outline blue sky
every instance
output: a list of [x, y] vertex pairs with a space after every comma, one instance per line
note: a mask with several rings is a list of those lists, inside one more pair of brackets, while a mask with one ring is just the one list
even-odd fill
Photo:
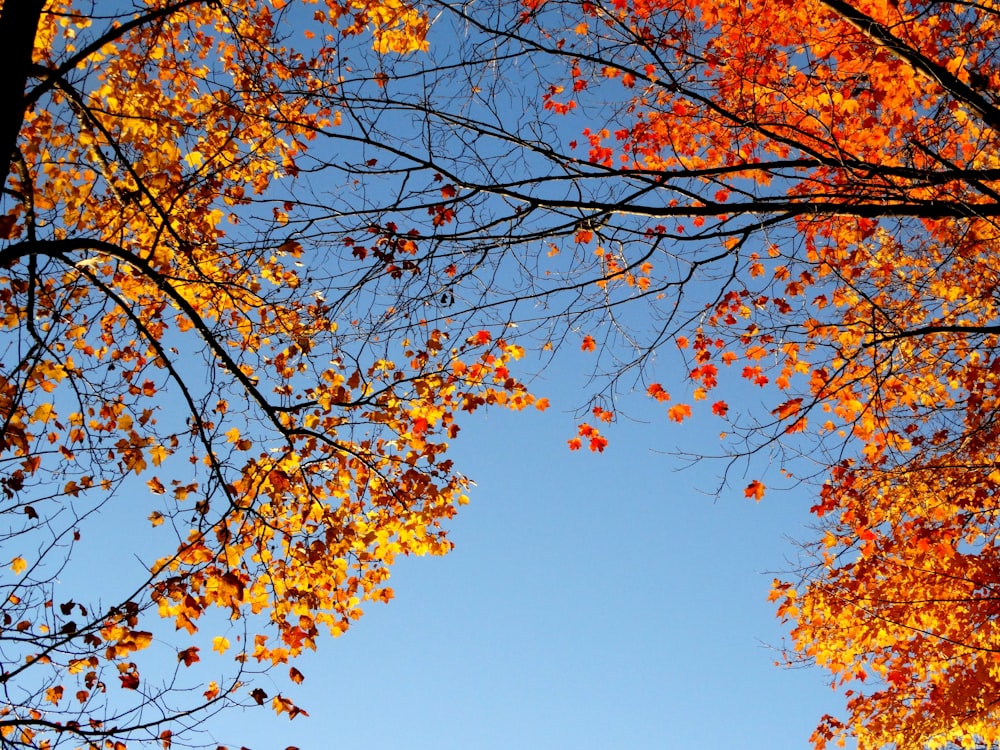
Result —
[[[448, 557], [401, 560], [392, 576], [397, 598], [387, 606], [373, 605], [343, 638], [323, 641], [318, 652], [297, 664], [307, 679], [288, 694], [312, 715], [289, 722], [266, 711], [227, 714], [218, 726], [218, 740], [239, 740], [254, 748], [333, 746], [425, 750], [534, 748], [576, 750], [709, 747], [778, 750], [808, 747], [808, 735], [823, 712], [835, 712], [841, 701], [817, 670], [775, 668], [776, 651], [786, 634], [765, 598], [775, 571], [788, 570], [796, 549], [786, 537], [807, 537], [809, 491], [771, 492], [759, 505], [743, 497], [739, 476], [718, 500], [703, 491], [715, 488], [724, 463], [706, 460], [679, 472], [679, 459], [651, 449], [712, 439], [718, 427], [708, 416], [675, 426], [644, 398], [632, 405], [648, 409], [650, 423], [620, 422], [610, 430], [611, 443], [605, 454], [569, 453], [565, 440], [573, 434], [572, 408], [585, 396], [572, 375], [579, 358], [534, 384], [554, 405], [545, 414], [492, 412], [467, 422], [454, 446], [454, 459], [478, 485], [451, 529], [456, 548]], [[281, 669], [273, 689], [288, 689]]]

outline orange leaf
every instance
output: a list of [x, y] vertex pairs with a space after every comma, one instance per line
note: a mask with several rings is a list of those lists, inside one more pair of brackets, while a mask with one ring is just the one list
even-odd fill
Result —
[[686, 418], [690, 417], [692, 413], [691, 406], [686, 404], [678, 404], [668, 409], [668, 416], [670, 420], [680, 423]]
[[745, 497], [754, 499], [757, 501], [761, 500], [765, 492], [765, 485], [758, 480], [754, 480], [745, 488], [744, 493]]
[[771, 413], [775, 415], [781, 420], [787, 419], [799, 412], [803, 399], [800, 397], [785, 402], [772, 411]]
[[665, 402], [670, 400], [670, 396], [659, 383], [653, 383], [647, 389], [647, 394], [658, 401]]

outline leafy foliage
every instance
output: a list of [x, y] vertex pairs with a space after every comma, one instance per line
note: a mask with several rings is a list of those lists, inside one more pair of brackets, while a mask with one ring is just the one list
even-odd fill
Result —
[[[387, 567], [398, 554], [448, 551], [442, 524], [464, 500], [464, 480], [444, 456], [461, 414], [488, 405], [544, 408], [508, 370], [529, 346], [554, 355], [561, 347], [593, 365], [596, 385], [568, 447], [608, 450], [618, 390], [642, 390], [667, 421], [719, 420], [729, 456], [765, 456], [779, 471], [740, 482], [736, 495], [766, 501], [767, 486], [796, 478], [816, 484], [819, 531], [798, 581], [775, 581], [772, 597], [793, 628], [794, 655], [826, 667], [848, 696], [844, 718], [825, 717], [812, 738], [817, 749], [854, 735], [865, 748], [1000, 742], [996, 651], [998, 286], [1000, 8], [991, 2], [633, 0], [399, 4], [175, 0], [91, 13], [65, 2], [31, 1], [0, 8], [0, 42], [15, 55], [0, 135], [12, 158], [0, 217], [4, 364], [0, 379], [5, 536], [10, 571], [1, 644], [10, 703], [0, 721], [6, 743], [35, 748], [71, 736], [80, 744], [152, 739], [169, 744], [213, 710], [238, 701], [302, 713], [288, 698], [251, 685], [252, 668], [281, 664], [359, 615], [362, 600], [388, 600]], [[55, 586], [91, 516], [139, 479], [158, 502], [148, 517], [158, 533], [175, 530], [179, 542], [111, 606], [58, 599]], [[176, 626], [177, 675], [154, 687], [140, 657], [157, 646], [159, 617]], [[183, 675], [236, 652], [228, 681], [199, 686], [194, 704]]]
[[[336, 86], [336, 43], [364, 33], [377, 54], [424, 49], [427, 15], [397, 3], [326, 5], [309, 23], [280, 2], [151, 2], [142, 7], [103, 5], [99, 14], [68, 2], [6, 4], [0, 11], [0, 39], [35, 38], [20, 66], [24, 106], [4, 111], [16, 139], [4, 196], [0, 282], [4, 366], [0, 376], [3, 539], [9, 564], [3, 596], [1, 736], [5, 747], [123, 747], [130, 741], [187, 742], [203, 718], [231, 704], [267, 704], [293, 718], [304, 711], [283, 694], [269, 695], [250, 679], [256, 669], [285, 663], [326, 633], [341, 634], [362, 612], [363, 601], [389, 601], [388, 567], [399, 554], [444, 554], [451, 546], [442, 525], [466, 499], [466, 481], [443, 456], [461, 415], [491, 403], [521, 409], [534, 399], [506, 368], [522, 351], [485, 330], [474, 334], [421, 320], [400, 322], [348, 280], [321, 276], [321, 260], [303, 264], [303, 248], [291, 235], [276, 184], [294, 177], [307, 142], [341, 118], [324, 100]], [[85, 563], [96, 514], [128, 515], [115, 500], [136, 494], [142, 480], [161, 557], [146, 559], [146, 577], [68, 590], [60, 581]], [[318, 41], [304, 52], [287, 47], [279, 30], [291, 19]], [[411, 242], [386, 230], [374, 241], [379, 253]], [[211, 681], [196, 667], [212, 650], [215, 657]], [[356, 318], [325, 299], [347, 294]], [[176, 653], [177, 672], [163, 674], [163, 651]]]

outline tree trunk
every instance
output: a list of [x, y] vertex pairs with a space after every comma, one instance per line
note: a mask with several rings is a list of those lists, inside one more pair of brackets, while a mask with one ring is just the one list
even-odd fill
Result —
[[25, 89], [32, 67], [32, 55], [37, 28], [45, 0], [7, 0], [0, 11], [0, 47], [7, 61], [4, 67], [4, 73], [0, 78], [0, 102], [4, 103], [0, 111], [0, 152], [4, 161], [4, 178], [8, 174], [25, 111]]

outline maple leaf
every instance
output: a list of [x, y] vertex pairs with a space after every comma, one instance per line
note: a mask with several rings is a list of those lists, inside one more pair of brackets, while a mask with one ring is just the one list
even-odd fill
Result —
[[647, 389], [648, 395], [660, 402], [670, 401], [670, 395], [664, 390], [663, 386], [657, 383], [653, 383]]
[[178, 661], [183, 663], [185, 666], [189, 667], [194, 663], [200, 661], [200, 658], [198, 654], [199, 648], [194, 646], [192, 646], [178, 652], [177, 657]]
[[668, 409], [668, 416], [670, 420], [680, 423], [692, 415], [692, 410], [690, 405], [684, 404], [678, 404]]
[[783, 403], [771, 412], [782, 420], [786, 419], [798, 413], [804, 400], [800, 397], [789, 400]]

